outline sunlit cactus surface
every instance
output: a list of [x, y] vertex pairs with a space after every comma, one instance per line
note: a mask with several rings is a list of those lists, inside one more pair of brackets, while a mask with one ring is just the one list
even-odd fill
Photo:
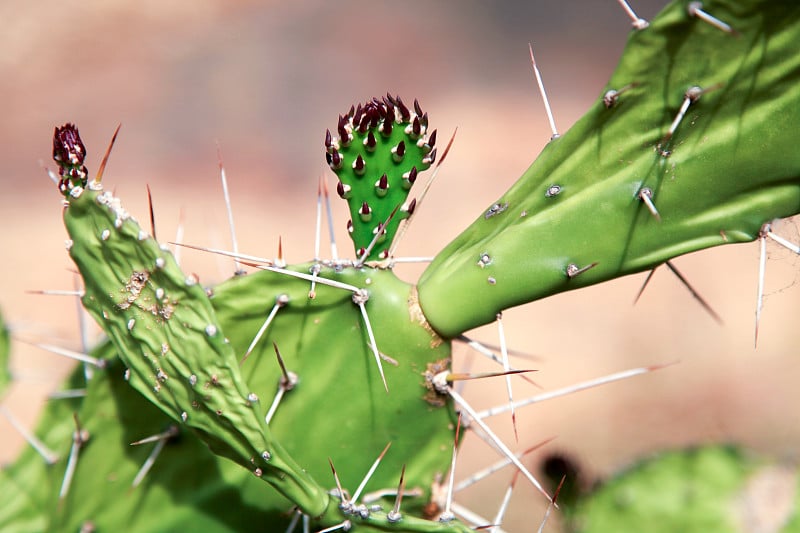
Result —
[[[549, 503], [558, 493], [541, 486], [517, 453], [531, 443], [504, 443], [459, 392], [473, 375], [454, 373], [450, 347], [474, 327], [499, 320], [504, 309], [565, 291], [657, 267], [684, 253], [718, 245], [773, 237], [770, 221], [800, 212], [800, 157], [792, 136], [799, 119], [800, 7], [788, 2], [672, 2], [649, 24], [636, 17], [621, 63], [589, 112], [563, 135], [556, 135], [516, 184], [477, 215], [476, 221], [435, 257], [416, 284], [400, 280], [393, 271], [395, 245], [423, 200], [422, 172], [436, 173], [447, 151], [437, 154], [436, 133], [420, 103], [390, 94], [356, 103], [325, 133], [322, 154], [336, 176], [335, 192], [349, 203], [353, 258], [311, 258], [297, 265], [240, 254], [235, 259], [250, 271], [208, 288], [177, 264], [170, 243], [160, 242], [123, 207], [101, 169], [93, 179], [86, 167], [87, 151], [74, 124], [56, 128], [52, 148], [70, 255], [83, 279], [82, 302], [107, 337], [87, 354], [72, 354], [82, 360], [64, 389], [85, 389], [85, 395], [48, 403], [28, 450], [0, 474], [0, 491], [8, 496], [0, 509], [2, 531], [469, 531], [473, 527], [502, 525], [502, 515], [484, 519], [459, 506], [450, 482], [458, 445], [467, 428], [475, 431]], [[496, 380], [520, 379], [502, 340], [498, 349], [476, 346], [498, 362]], [[5, 362], [6, 342], [0, 329], [0, 362]], [[535, 516], [528, 527], [533, 531], [546, 517]]]

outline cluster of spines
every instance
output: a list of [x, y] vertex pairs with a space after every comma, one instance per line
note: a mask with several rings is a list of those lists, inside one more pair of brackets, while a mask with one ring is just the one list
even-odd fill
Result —
[[346, 114], [339, 116], [335, 135], [327, 129], [324, 142], [327, 164], [338, 175], [337, 194], [348, 201], [351, 217], [347, 225], [348, 232], [353, 240], [357, 255], [364, 260], [386, 259], [400, 221], [413, 213], [417, 201], [407, 202], [408, 195], [420, 172], [429, 168], [436, 158], [436, 131], [428, 132], [428, 117], [416, 99], [412, 111], [399, 96], [387, 95], [350, 108]]
[[58, 163], [60, 179], [57, 186], [62, 194], [66, 194], [76, 187], [85, 188], [88, 181], [88, 172], [84, 164], [86, 153], [77, 128], [72, 123], [68, 123], [63, 126], [55, 128], [53, 139], [53, 159]]

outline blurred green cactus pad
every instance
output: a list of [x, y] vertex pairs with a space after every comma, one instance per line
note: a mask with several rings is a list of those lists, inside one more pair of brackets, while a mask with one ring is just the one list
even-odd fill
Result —
[[707, 446], [693, 449], [665, 452], [629, 468], [579, 500], [574, 509], [567, 510], [571, 530], [577, 533], [606, 533], [628, 531], [703, 533], [711, 531], [722, 533], [740, 533], [762, 531], [785, 533], [800, 531], [800, 479], [796, 464], [771, 460], [730, 446]]

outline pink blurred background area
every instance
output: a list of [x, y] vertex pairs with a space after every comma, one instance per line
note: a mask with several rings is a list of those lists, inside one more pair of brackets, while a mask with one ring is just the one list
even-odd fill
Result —
[[[274, 256], [280, 235], [286, 260], [297, 263], [312, 258], [317, 182], [327, 171], [323, 150], [324, 133], [351, 104], [391, 91], [410, 101], [417, 97], [439, 131], [440, 145], [458, 128], [454, 146], [399, 253], [417, 256], [434, 255], [510, 186], [548, 141], [550, 131], [529, 63], [528, 42], [532, 42], [560, 130], [564, 131], [600, 96], [631, 29], [624, 11], [612, 0], [487, 2], [479, 0], [412, 1], [387, 3], [363, 1], [254, 2], [127, 0], [2, 2], [0, 46], [0, 145], [5, 146], [0, 201], [0, 307], [15, 336], [11, 364], [16, 380], [1, 402], [27, 427], [73, 365], [28, 344], [41, 341], [80, 350], [76, 302], [70, 298], [29, 294], [32, 289], [72, 289], [77, 282], [64, 246], [60, 199], [43, 166], [50, 166], [52, 128], [68, 121], [77, 123], [88, 149], [90, 171], [96, 170], [115, 126], [123, 124], [103, 179], [140, 221], [148, 221], [145, 184], [152, 190], [159, 237], [172, 241], [183, 216], [186, 242], [223, 248], [230, 246], [218, 170], [218, 145], [225, 161], [241, 251]], [[534, 470], [547, 453], [564, 452], [575, 457], [588, 477], [603, 476], [660, 448], [711, 442], [737, 442], [781, 458], [796, 459], [800, 437], [800, 394], [798, 364], [798, 259], [770, 245], [765, 307], [757, 351], [752, 347], [759, 246], [750, 243], [694, 254], [674, 262], [725, 319], [717, 325], [668, 271], [660, 268], [638, 305], [632, 304], [644, 274], [529, 304], [503, 315], [510, 346], [537, 356], [514, 364], [538, 369], [534, 379], [545, 391], [634, 366], [676, 363], [656, 373], [521, 410], [518, 414], [519, 449], [552, 436], [556, 440], [525, 459]], [[186, 249], [181, 252], [184, 268], [211, 284], [233, 273], [230, 262]], [[463, 494], [460, 502], [491, 517], [511, 476], [507, 473]], [[511, 520], [537, 523], [546, 502], [533, 489], [522, 486], [510, 509]], [[496, 453], [478, 440], [465, 442], [458, 478], [497, 460]], [[0, 417], [0, 463], [11, 462], [25, 444], [6, 420]], [[503, 400], [504, 382], [471, 384], [467, 395], [481, 408]], [[344, 205], [335, 207], [340, 249], [348, 250]], [[640, 16], [652, 18], [662, 1], [633, 1]], [[778, 232], [798, 242], [798, 225], [792, 221], [779, 224]], [[473, 333], [476, 338], [496, 343], [496, 328], [488, 326]], [[542, 392], [521, 380], [515, 382], [516, 397]], [[511, 420], [496, 420], [497, 431], [513, 443]], [[400, 276], [413, 281], [423, 267], [402, 267]], [[455, 353], [457, 366], [468, 358], [461, 346]], [[472, 369], [489, 368], [476, 359]]]

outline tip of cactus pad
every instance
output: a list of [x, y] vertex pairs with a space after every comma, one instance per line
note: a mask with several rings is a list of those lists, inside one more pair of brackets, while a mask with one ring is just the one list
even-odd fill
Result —
[[435, 158], [436, 131], [429, 132], [427, 116], [416, 99], [411, 110], [399, 96], [387, 95], [350, 107], [349, 112], [339, 116], [335, 134], [328, 130], [324, 139], [326, 161], [338, 178], [337, 191], [340, 197], [347, 200], [351, 213], [348, 230], [360, 260], [382, 260], [388, 257], [390, 248], [402, 220], [410, 216], [412, 211], [406, 201], [419, 172], [429, 169]]

